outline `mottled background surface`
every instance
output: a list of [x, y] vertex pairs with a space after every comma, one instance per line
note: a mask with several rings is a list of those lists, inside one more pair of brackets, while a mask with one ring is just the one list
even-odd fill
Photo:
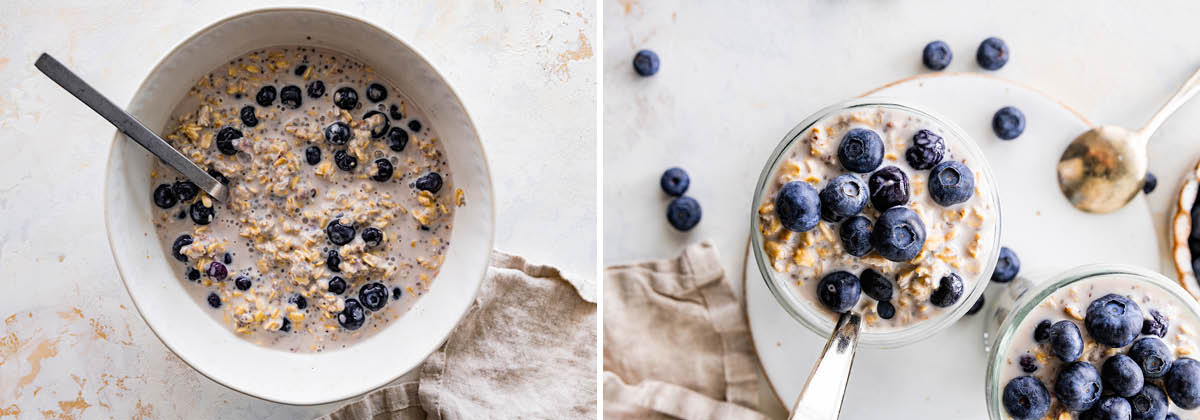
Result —
[[[234, 392], [197, 374], [163, 346], [135, 312], [114, 266], [103, 226], [102, 181], [113, 128], [34, 69], [33, 61], [43, 50], [54, 55], [118, 104], [124, 104], [159, 58], [185, 37], [222, 17], [259, 7], [240, 2], [142, 1], [110, 2], [70, 1], [4, 3], [0, 12], [0, 320], [0, 418], [303, 418], [328, 411], [330, 406], [290, 407], [266, 402]], [[389, 29], [424, 54], [462, 96], [484, 140], [496, 187], [496, 248], [556, 266], [594, 285], [596, 254], [596, 68], [597, 18], [593, 1], [500, 1], [308, 2], [356, 15]]]

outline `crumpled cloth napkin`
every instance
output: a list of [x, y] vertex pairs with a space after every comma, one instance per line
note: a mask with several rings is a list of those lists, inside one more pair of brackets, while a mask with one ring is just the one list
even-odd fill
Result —
[[421, 367], [419, 381], [385, 386], [318, 419], [323, 420], [368, 419], [372, 420], [519, 418], [596, 419], [596, 306], [594, 294], [564, 276], [554, 267], [529, 264], [523, 258], [493, 251], [488, 271], [472, 309], [439, 350], [429, 357]]
[[721, 268], [717, 251], [710, 241], [688, 246], [677, 258], [608, 267], [604, 274], [604, 384], [604, 417], [610, 419], [678, 418], [693, 419], [767, 419], [758, 412], [758, 361], [749, 332], [749, 327], [743, 306]]

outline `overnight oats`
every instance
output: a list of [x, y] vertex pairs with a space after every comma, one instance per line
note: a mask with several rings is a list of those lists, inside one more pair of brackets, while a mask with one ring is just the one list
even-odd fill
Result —
[[988, 167], [965, 135], [930, 115], [905, 106], [861, 101], [823, 114], [810, 125], [792, 132], [793, 140], [779, 152], [771, 173], [765, 171], [756, 208], [760, 265], [774, 273], [769, 282], [784, 283], [785, 293], [833, 321], [842, 312], [853, 311], [862, 315], [865, 332], [899, 331], [954, 310], [976, 295], [976, 286], [994, 263], [999, 214]]
[[1031, 293], [1017, 315], [1006, 321], [1007, 332], [993, 357], [989, 380], [992, 417], [1018, 419], [1165, 419], [1171, 412], [1179, 419], [1200, 419], [1200, 379], [1200, 362], [1192, 358], [1200, 356], [1200, 322], [1195, 311], [1195, 304], [1185, 292], [1155, 273], [1123, 272], [1119, 269], [1099, 271], [1058, 281]]
[[455, 188], [441, 143], [419, 109], [394, 86], [363, 63], [335, 51], [305, 47], [281, 47], [254, 51], [230, 61], [199, 80], [173, 112], [165, 131], [168, 142], [229, 187], [229, 202], [219, 203], [159, 161], [152, 171], [155, 228], [167, 255], [171, 256], [184, 286], [217, 321], [254, 343], [297, 352], [311, 352], [344, 348], [401, 316], [429, 288], [444, 259], [451, 232], [454, 208], [464, 203], [463, 191]]

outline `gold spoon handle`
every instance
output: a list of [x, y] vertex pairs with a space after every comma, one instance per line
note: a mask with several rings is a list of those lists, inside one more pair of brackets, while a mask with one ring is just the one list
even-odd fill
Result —
[[1200, 92], [1200, 69], [1198, 69], [1178, 90], [1147, 123], [1146, 125], [1137, 132], [1139, 139], [1143, 146], [1159, 127], [1176, 111], [1192, 98], [1198, 92]]

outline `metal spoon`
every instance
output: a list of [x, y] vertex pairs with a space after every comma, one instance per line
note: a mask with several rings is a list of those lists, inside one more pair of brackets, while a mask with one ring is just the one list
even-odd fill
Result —
[[1177, 92], [1140, 130], [1132, 131], [1116, 126], [1098, 126], [1082, 134], [1072, 141], [1060, 158], [1057, 168], [1058, 180], [1061, 191], [1076, 208], [1093, 213], [1108, 213], [1119, 209], [1135, 197], [1142, 187], [1147, 169], [1146, 145], [1149, 139], [1168, 117], [1200, 91], [1200, 69], [1181, 86]]
[[169, 165], [210, 195], [214, 199], [221, 202], [226, 201], [228, 192], [224, 185], [174, 148], [135, 118], [114, 104], [51, 56], [43, 52], [34, 65], [48, 77], [111, 123], [119, 130]]
[[841, 314], [831, 336], [805, 384], [793, 407], [789, 420], [836, 420], [839, 416], [857, 344], [862, 316], [849, 312]]

